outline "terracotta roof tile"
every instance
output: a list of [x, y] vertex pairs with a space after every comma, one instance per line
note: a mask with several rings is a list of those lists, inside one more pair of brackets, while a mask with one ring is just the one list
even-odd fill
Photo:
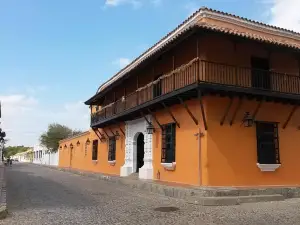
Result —
[[[92, 99], [96, 97], [103, 86], [106, 85], [105, 88], [112, 84], [106, 84], [116, 77], [119, 79], [118, 76], [126, 74], [132, 70], [126, 71], [127, 69], [134, 64], [143, 57], [146, 57], [138, 63], [134, 68], [136, 67], [149, 58], [158, 51], [163, 48], [171, 42], [176, 39], [184, 33], [196, 27], [202, 28], [242, 37], [247, 38], [254, 40], [282, 46], [299, 50], [300, 48], [300, 33], [286, 29], [277, 27], [242, 17], [238, 16], [228, 13], [212, 9], [205, 7], [203, 7], [196, 11], [189, 17], [180, 24], [172, 31], [166, 35], [155, 44], [134, 60], [132, 62], [117, 73], [99, 87], [97, 93], [90, 99], [85, 103], [92, 101]], [[225, 16], [230, 16], [228, 17], [239, 19], [243, 21], [248, 22], [262, 26], [262, 27], [274, 29], [279, 32], [281, 31], [285, 32], [289, 35], [294, 35], [299, 41], [299, 45], [288, 41], [283, 39], [273, 38], [268, 37], [246, 32], [239, 31], [234, 29], [226, 28], [206, 23], [200, 23], [191, 25], [184, 29], [169, 41], [160, 46], [159, 45], [186, 24], [191, 21], [192, 18], [196, 16], [200, 12], [209, 12], [214, 13]], [[150, 54], [149, 53], [158, 46], [160, 47], [154, 52]]]
[[242, 32], [238, 30], [227, 28], [222, 27], [214, 25], [209, 24], [204, 22], [201, 22], [194, 26], [199, 26], [197, 27], [202, 28], [215, 31], [229, 34], [246, 38], [254, 40], [268, 43], [295, 49], [300, 50], [300, 41], [298, 45], [285, 40], [275, 38], [271, 38], [264, 36], [259, 35], [252, 33], [246, 32]]

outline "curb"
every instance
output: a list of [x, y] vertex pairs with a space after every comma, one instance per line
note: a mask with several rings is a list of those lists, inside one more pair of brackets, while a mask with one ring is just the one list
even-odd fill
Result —
[[5, 169], [6, 170], [4, 166], [1, 166], [0, 167], [1, 170], [1, 167], [3, 167], [3, 176], [1, 180], [0, 179], [0, 183], [3, 185], [0, 187], [1, 190], [0, 197], [0, 219], [5, 219], [7, 217], [8, 213], [7, 209], [6, 188], [6, 173]]

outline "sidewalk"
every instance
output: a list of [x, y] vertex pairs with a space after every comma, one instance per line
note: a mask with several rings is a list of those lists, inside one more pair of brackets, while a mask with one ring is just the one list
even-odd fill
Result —
[[170, 183], [158, 181], [140, 180], [134, 175], [127, 177], [123, 177], [83, 171], [67, 168], [62, 168], [53, 166], [33, 164], [39, 166], [45, 166], [53, 169], [89, 177], [97, 179], [120, 184], [128, 186], [133, 189], [138, 189], [170, 197], [184, 200], [192, 204], [197, 204], [207, 206], [236, 205], [252, 202], [277, 201], [281, 201], [287, 198], [300, 198], [300, 187], [265, 187], [251, 188], [217, 187], [200, 187], [177, 184], [178, 183]]
[[7, 214], [7, 210], [6, 193], [6, 169], [4, 165], [0, 165], [0, 219], [2, 219], [6, 218]]

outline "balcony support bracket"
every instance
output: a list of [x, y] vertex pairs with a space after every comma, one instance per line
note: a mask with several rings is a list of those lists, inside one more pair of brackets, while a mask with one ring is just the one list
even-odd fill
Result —
[[253, 121], [255, 121], [255, 119], [257, 115], [257, 114], [259, 111], [259, 110], [261, 107], [264, 100], [264, 99], [265, 98], [261, 99], [256, 108], [253, 114]]
[[101, 140], [104, 140], [101, 138], [105, 135], [101, 133], [98, 128], [92, 128], [95, 133], [98, 137], [101, 142], [105, 142]]
[[149, 126], [150, 124], [151, 126], [151, 123], [148, 119], [143, 113], [144, 112], [140, 112], [141, 116], [144, 117], [144, 118]]
[[240, 97], [236, 108], [234, 112], [230, 122], [230, 126], [232, 126], [234, 122], [236, 116], [238, 112], [242, 105], [243, 101], [243, 97]]
[[102, 138], [100, 137], [98, 132], [99, 132], [97, 128], [92, 127], [93, 130], [100, 140]]
[[104, 129], [103, 127], [102, 129], [103, 131], [106, 135], [109, 140], [110, 137]]
[[115, 133], [111, 130], [113, 129], [109, 128], [110, 132], [114, 135], [112, 136], [115, 136]]
[[200, 87], [198, 90], [198, 97], [200, 104], [201, 112], [203, 120], [205, 130], [209, 129], [208, 128], [205, 114], [204, 107], [202, 99], [202, 93]]
[[220, 122], [220, 125], [223, 126], [225, 120], [231, 107], [233, 102], [233, 98], [231, 97], [230, 96], [229, 102], [226, 108], [223, 116]]
[[161, 125], [152, 111], [148, 108], [148, 111], [149, 113], [158, 125], [160, 128], [161, 130], [162, 128], [162, 126]]
[[183, 98], [177, 97], [182, 105], [183, 105], [186, 110], [196, 125], [198, 125], [198, 121], [192, 113], [185, 102], [181, 99]]
[[288, 116], [288, 117], [283, 126], [283, 128], [284, 130], [287, 126], [293, 115], [296, 111], [298, 107], [298, 105], [295, 105]]
[[180, 125], [176, 119], [171, 111], [166, 105], [163, 101], [162, 104], [165, 109], [166, 109], [176, 124], [179, 129], [180, 127]]
[[125, 136], [125, 133], [119, 124], [118, 126], [122, 134]]

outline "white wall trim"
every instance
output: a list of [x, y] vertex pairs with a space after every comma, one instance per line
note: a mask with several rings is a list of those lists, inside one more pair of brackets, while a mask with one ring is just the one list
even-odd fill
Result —
[[[152, 144], [152, 134], [147, 134], [146, 130], [147, 124], [146, 120], [143, 118], [130, 121], [126, 121], [125, 130], [125, 161], [124, 165], [120, 168], [120, 176], [128, 176], [131, 174], [136, 172], [137, 160], [137, 145], [136, 141], [139, 134], [143, 132], [144, 138], [144, 166], [139, 169], [139, 179], [153, 179], [153, 168], [152, 163], [153, 159], [152, 152], [153, 145]], [[148, 120], [151, 121], [151, 116], [147, 116]]]
[[166, 170], [170, 170], [171, 171], [175, 170], [176, 166], [176, 162], [171, 162], [173, 163], [161, 163], [161, 164]]
[[262, 171], [265, 172], [272, 172], [279, 168], [281, 165], [282, 164], [261, 164], [257, 163], [258, 168]]

